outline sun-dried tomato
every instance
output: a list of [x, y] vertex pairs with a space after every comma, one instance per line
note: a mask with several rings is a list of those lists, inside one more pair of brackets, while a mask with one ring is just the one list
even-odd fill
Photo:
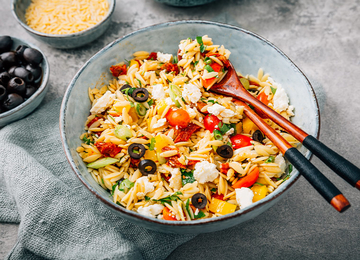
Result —
[[174, 141], [175, 143], [180, 142], [184, 142], [188, 141], [193, 133], [200, 129], [200, 127], [192, 123], [190, 123], [187, 127], [183, 128], [178, 128], [177, 130], [174, 126]]
[[224, 65], [227, 69], [230, 65], [230, 63], [228, 59], [223, 55], [216, 53], [212, 53], [210, 52], [206, 54], [207, 57], [214, 56], [218, 58]]
[[134, 167], [138, 167], [139, 163], [140, 163], [140, 159], [137, 159], [131, 158], [130, 162], [130, 166], [134, 168]]
[[163, 179], [164, 178], [167, 182], [170, 180], [171, 176], [171, 174], [166, 175], [162, 173], [161, 175]]
[[92, 124], [100, 119], [100, 117], [96, 117], [90, 121], [87, 125], [87, 127], [90, 127]]
[[167, 73], [174, 72], [174, 76], [175, 75], [179, 74], [179, 68], [177, 64], [170, 63], [166, 63], [162, 65], [161, 68], [163, 70], [165, 69]]
[[127, 68], [125, 64], [121, 65], [114, 65], [110, 67], [110, 71], [114, 77], [117, 77], [121, 75], [126, 75], [127, 71]]
[[149, 60], [157, 60], [157, 53], [155, 52], [151, 52], [148, 58], [146, 59]]
[[224, 174], [227, 174], [228, 171], [230, 167], [229, 168], [229, 163], [220, 163], [220, 172]]
[[224, 200], [224, 195], [223, 194], [219, 194], [215, 193], [211, 195], [211, 197], [216, 199], [223, 200]]
[[106, 157], [115, 157], [121, 150], [121, 148], [112, 143], [96, 142], [95, 145], [97, 147], [101, 154], [105, 156]]
[[[181, 164], [178, 160], [180, 157], [180, 155], [179, 154], [169, 157], [166, 158], [167, 160], [168, 165], [175, 168], [186, 168], [186, 165]], [[166, 147], [162, 148], [162, 150], [163, 152], [172, 150], [176, 150], [176, 149], [168, 147], [167, 145]]]

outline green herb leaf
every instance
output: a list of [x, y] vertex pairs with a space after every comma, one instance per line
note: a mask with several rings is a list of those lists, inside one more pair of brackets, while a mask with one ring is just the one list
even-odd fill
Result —
[[84, 136], [82, 140], [82, 141], [88, 145], [93, 144], [94, 144], [94, 141], [92, 141], [85, 136]]
[[270, 163], [274, 162], [275, 159], [274, 156], [269, 156], [269, 158], [264, 162], [266, 163]]
[[204, 64], [211, 65], [212, 63], [212, 59], [208, 58], [210, 57], [205, 57], [204, 62], [206, 63]]
[[216, 188], [212, 188], [211, 191], [215, 193], [217, 190]]
[[118, 184], [114, 184], [112, 187], [111, 195], [113, 195]]
[[202, 44], [201, 46], [200, 44], [200, 52], [203, 53], [205, 52], [206, 48], [206, 46]]
[[213, 68], [209, 65], [205, 65], [204, 69], [205, 68], [208, 72], [214, 72]]
[[207, 100], [208, 103], [213, 103], [211, 104], [219, 103], [214, 100]]
[[293, 165], [291, 164], [289, 164], [288, 169], [288, 171], [289, 175], [291, 173], [293, 169]]
[[200, 100], [204, 103], [206, 103], [206, 98], [200, 98]]
[[110, 115], [107, 115], [112, 119], [115, 123], [115, 119]]
[[254, 183], [257, 185], [263, 186], [265, 185], [257, 182]]
[[200, 45], [203, 44], [202, 37], [201, 36], [197, 36], [196, 39], [197, 41]]
[[272, 94], [275, 95], [277, 89], [272, 87], [273, 86], [270, 86]]
[[231, 147], [232, 147], [232, 143], [231, 142], [227, 142], [227, 145]]
[[147, 102], [149, 106], [152, 106], [154, 104], [154, 100], [152, 99], [151, 99]]
[[156, 139], [155, 138], [151, 138], [150, 145], [149, 146], [149, 150], [152, 151], [153, 151], [155, 147]]
[[186, 171], [186, 169], [180, 169], [182, 180], [182, 184], [183, 186], [187, 184], [188, 183], [192, 183], [196, 181], [196, 180], [193, 175], [193, 170], [191, 171]]
[[214, 139], [217, 140], [221, 140], [219, 141], [223, 140], [223, 137], [221, 131], [220, 131], [216, 129], [213, 131]]
[[145, 201], [149, 201], [151, 198], [147, 196], [145, 196]]
[[223, 124], [221, 121], [219, 124], [219, 129], [222, 134], [224, 134], [230, 130], [232, 128], [230, 124]]
[[178, 59], [177, 56], [174, 56], [173, 61], [174, 64], [177, 64], [178, 63]]
[[174, 193], [173, 194], [161, 199], [157, 200], [153, 199], [153, 201], [155, 201], [159, 202], [163, 204], [167, 203], [171, 205], [171, 201], [176, 201], [181, 199], [177, 196], [183, 194], [179, 191], [178, 191]]
[[193, 218], [197, 219], [202, 218], [206, 216], [204, 212], [200, 210], [198, 214], [193, 216], [195, 217]]

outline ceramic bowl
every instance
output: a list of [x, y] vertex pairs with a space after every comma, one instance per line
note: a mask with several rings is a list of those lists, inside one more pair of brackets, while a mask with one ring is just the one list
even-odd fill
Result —
[[115, 9], [116, 0], [108, 0], [109, 4], [109, 11], [105, 18], [99, 23], [85, 30], [75, 33], [63, 35], [59, 35], [43, 33], [35, 30], [31, 28], [26, 24], [25, 15], [26, 10], [30, 4], [32, 0], [13, 0], [12, 7], [12, 12], [14, 16], [22, 27], [32, 36], [36, 39], [49, 45], [56, 48], [62, 49], [66, 49], [79, 47], [89, 43], [96, 39], [104, 33], [109, 26], [111, 21], [111, 17]]
[[190, 7], [202, 5], [210, 3], [216, 1], [214, 0], [155, 0], [155, 1], [169, 5], [173, 6], [184, 7]]
[[34, 45], [30, 43], [12, 36], [11, 37], [13, 40], [13, 44], [11, 50], [17, 49], [15, 48], [20, 45], [25, 45], [29, 47], [34, 48], [38, 50], [42, 53], [43, 57], [43, 61], [42, 61], [41, 65], [43, 72], [41, 84], [35, 93], [28, 99], [24, 102], [18, 106], [10, 110], [0, 114], [0, 128], [12, 122], [20, 119], [26, 116], [36, 109], [44, 98], [47, 92], [48, 88], [49, 72], [50, 74], [49, 68], [49, 64], [44, 53], [40, 49]]
[[[289, 189], [299, 177], [299, 172], [295, 170], [291, 172], [291, 177], [270, 195], [246, 208], [221, 217], [185, 222], [160, 220], [144, 216], [132, 211], [127, 210], [120, 206], [113, 203], [108, 193], [93, 180], [81, 158], [76, 152], [76, 148], [82, 144], [79, 137], [84, 131], [84, 123], [89, 113], [91, 106], [87, 93], [88, 87], [100, 86], [112, 78], [109, 72], [110, 66], [126, 59], [130, 60], [134, 51], [145, 50], [149, 52], [158, 51], [176, 54], [180, 40], [201, 35], [209, 35], [216, 44], [222, 44], [232, 52], [230, 59], [236, 69], [243, 73], [256, 75], [260, 67], [284, 87], [289, 96], [291, 103], [295, 108], [295, 115], [293, 122], [308, 133], [317, 136], [319, 129], [319, 110], [314, 92], [307, 78], [289, 58], [275, 46], [263, 38], [249, 31], [233, 26], [211, 22], [201, 21], [177, 21], [151, 26], [129, 34], [111, 43], [102, 49], [86, 62], [73, 79], [67, 89], [61, 106], [60, 123], [61, 136], [65, 152], [69, 162], [75, 173], [87, 188], [103, 203], [107, 205], [120, 216], [138, 225], [161, 232], [180, 233], [202, 233], [225, 229], [251, 219], [264, 212], [285, 196]], [[308, 159], [311, 154], [304, 148], [299, 148]]]

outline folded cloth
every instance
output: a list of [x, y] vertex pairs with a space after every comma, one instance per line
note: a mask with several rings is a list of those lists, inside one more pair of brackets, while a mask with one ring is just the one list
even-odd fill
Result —
[[76, 177], [69, 165], [64, 154], [60, 138], [58, 121], [61, 100], [56, 100], [45, 104], [30, 116], [7, 126], [0, 130], [0, 221], [20, 223], [17, 243], [7, 257], [7, 259], [159, 259], [165, 259], [176, 247], [193, 238], [196, 235], [179, 235], [158, 233], [135, 225], [121, 218], [106, 207], [89, 192]]

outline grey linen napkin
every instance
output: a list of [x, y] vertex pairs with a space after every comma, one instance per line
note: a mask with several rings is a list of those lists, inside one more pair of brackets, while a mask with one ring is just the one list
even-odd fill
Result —
[[85, 188], [72, 171], [65, 157], [60, 138], [58, 120], [61, 100], [57, 100], [44, 104], [28, 117], [7, 126], [0, 130], [0, 221], [20, 223], [17, 243], [7, 257], [9, 259], [40, 259], [44, 258], [53, 259], [164, 259], [178, 246], [191, 239], [195, 235], [178, 235], [157, 233], [132, 224], [116, 215], [103, 205]]

